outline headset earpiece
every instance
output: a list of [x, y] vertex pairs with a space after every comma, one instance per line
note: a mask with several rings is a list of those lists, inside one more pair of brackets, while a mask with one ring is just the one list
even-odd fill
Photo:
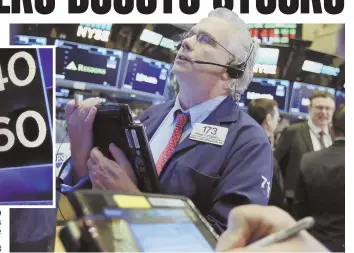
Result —
[[228, 66], [227, 64], [227, 71], [226, 71], [230, 77], [230, 78], [234, 79], [238, 79], [242, 78], [244, 74], [245, 68], [247, 64], [245, 63], [234, 65], [231, 62]]
[[227, 65], [227, 73], [229, 74], [230, 78], [237, 79], [239, 79], [243, 77], [247, 64], [248, 61], [252, 53], [254, 48], [254, 44], [252, 42], [251, 48], [245, 61], [241, 63], [231, 62], [231, 63]]

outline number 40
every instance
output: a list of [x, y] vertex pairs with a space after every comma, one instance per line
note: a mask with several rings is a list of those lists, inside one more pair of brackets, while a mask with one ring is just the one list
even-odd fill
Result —
[[[36, 66], [35, 62], [33, 58], [29, 53], [22, 51], [13, 55], [10, 59], [8, 63], [8, 72], [10, 80], [17, 86], [22, 87], [27, 85], [31, 83], [35, 77], [36, 73]], [[15, 65], [16, 61], [21, 58], [23, 58], [26, 62], [28, 66], [29, 71], [27, 76], [24, 80], [20, 80], [17, 76], [15, 72]], [[7, 77], [3, 77], [2, 70], [2, 66], [0, 66], [0, 92], [5, 90], [5, 84], [9, 81]]]

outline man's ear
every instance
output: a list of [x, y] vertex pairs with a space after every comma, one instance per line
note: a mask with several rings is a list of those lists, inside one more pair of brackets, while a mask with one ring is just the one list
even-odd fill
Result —
[[268, 123], [269, 122], [272, 120], [272, 115], [271, 114], [267, 114], [265, 121]]

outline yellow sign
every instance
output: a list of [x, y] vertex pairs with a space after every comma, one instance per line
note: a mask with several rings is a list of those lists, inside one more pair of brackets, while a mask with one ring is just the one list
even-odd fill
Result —
[[138, 196], [120, 195], [114, 195], [113, 198], [118, 206], [121, 208], [137, 208], [146, 209], [151, 208], [151, 205], [150, 204], [144, 196]]

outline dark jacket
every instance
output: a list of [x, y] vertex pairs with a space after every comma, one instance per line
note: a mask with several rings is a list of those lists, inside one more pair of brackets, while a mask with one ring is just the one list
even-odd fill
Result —
[[345, 141], [335, 141], [331, 147], [315, 152], [305, 154], [301, 162], [301, 170], [296, 189], [296, 195], [294, 203], [294, 214], [299, 219], [308, 216], [313, 216], [316, 222], [315, 227], [310, 231], [314, 237], [320, 241], [331, 250], [344, 252], [345, 234]]
[[309, 127], [307, 122], [294, 124], [284, 129], [278, 142], [275, 149], [274, 155], [279, 164], [282, 173], [284, 177], [284, 184], [286, 197], [290, 198], [294, 198], [295, 191], [296, 179], [298, 175], [300, 166], [300, 161], [303, 154], [313, 151], [313, 147], [311, 137], [309, 131]]
[[[188, 196], [218, 233], [222, 233], [227, 227], [228, 216], [233, 207], [248, 204], [268, 205], [273, 173], [273, 159], [271, 147], [264, 130], [246, 113], [242, 111], [232, 98], [228, 97], [202, 122], [206, 124], [225, 127], [229, 130], [225, 142], [222, 146], [193, 140], [187, 137], [179, 144], [173, 154], [166, 163], [160, 175], [160, 186], [163, 194]], [[150, 107], [137, 118], [146, 128], [146, 133], [149, 141], [174, 105], [174, 100], [162, 104]]]
[[283, 177], [280, 170], [279, 166], [276, 160], [274, 158], [273, 160], [274, 165], [273, 168], [273, 179], [271, 193], [268, 206], [269, 205], [276, 206], [282, 209], [287, 210], [286, 203]]

